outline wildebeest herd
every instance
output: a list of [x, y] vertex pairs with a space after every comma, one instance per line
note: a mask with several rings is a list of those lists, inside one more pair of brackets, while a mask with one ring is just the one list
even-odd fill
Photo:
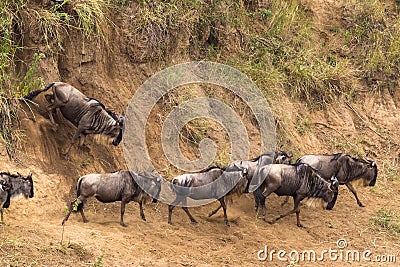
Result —
[[[291, 163], [292, 156], [282, 150], [264, 154], [250, 160], [236, 161], [225, 167], [213, 166], [199, 172], [180, 175], [172, 179], [170, 186], [175, 195], [175, 199], [168, 207], [168, 223], [172, 224], [171, 218], [174, 207], [180, 204], [192, 223], [197, 223], [196, 219], [192, 216], [186, 204], [188, 198], [197, 199], [216, 198], [220, 204], [216, 209], [210, 212], [209, 216], [213, 216], [222, 207], [224, 214], [224, 222], [229, 226], [226, 209], [227, 200], [234, 194], [241, 195], [253, 191], [256, 213], [261, 206], [264, 221], [266, 214], [266, 198], [272, 193], [282, 196], [293, 197], [295, 207], [290, 211], [271, 221], [272, 223], [290, 214], [296, 213], [297, 226], [302, 227], [299, 216], [300, 210], [300, 202], [306, 198], [322, 200], [325, 204], [326, 209], [333, 209], [338, 195], [338, 186], [345, 184], [354, 195], [360, 207], [364, 207], [351, 183], [357, 180], [363, 181], [364, 186], [375, 186], [378, 170], [376, 162], [367, 158], [356, 158], [349, 155], [340, 153], [334, 154], [306, 155], [297, 159], [295, 163]], [[95, 99], [87, 97], [77, 89], [70, 85], [62, 82], [55, 82], [42, 89], [31, 92], [24, 99], [31, 100], [41, 93], [52, 89], [53, 93], [44, 96], [49, 104], [47, 108], [51, 122], [55, 123], [53, 117], [58, 107], [63, 116], [78, 128], [64, 154], [66, 160], [72, 146], [79, 137], [82, 145], [86, 134], [103, 134], [115, 139], [111, 143], [116, 146], [122, 141], [124, 118], [107, 109], [102, 103]], [[121, 201], [121, 210], [120, 225], [126, 226], [123, 218], [126, 204], [133, 200], [139, 204], [141, 219], [146, 220], [143, 210], [143, 203], [150, 199], [155, 203], [160, 195], [162, 177], [152, 173], [138, 173], [133, 170], [121, 170], [113, 173], [99, 174], [89, 174], [79, 178], [77, 184], [77, 197], [69, 204], [68, 213], [62, 222], [63, 226], [72, 212], [80, 212], [84, 222], [88, 221], [83, 212], [84, 203], [92, 196], [104, 203]], [[1, 219], [3, 223], [3, 208], [8, 208], [10, 204], [10, 198], [22, 195], [26, 197], [33, 197], [33, 186], [32, 175], [25, 176], [1, 172], [0, 177], [0, 203]], [[232, 187], [221, 195], [221, 183], [213, 183], [223, 175], [232, 183]], [[193, 189], [210, 185], [206, 195], [193, 193]], [[136, 181], [136, 177], [141, 177], [151, 192], [145, 192]]]

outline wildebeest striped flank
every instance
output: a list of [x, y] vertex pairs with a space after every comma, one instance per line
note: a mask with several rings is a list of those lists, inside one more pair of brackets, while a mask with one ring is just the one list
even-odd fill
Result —
[[[360, 207], [364, 207], [364, 206], [359, 199], [355, 190], [351, 183], [353, 181], [361, 179], [364, 183], [364, 186], [374, 186], [377, 178], [378, 170], [376, 162], [367, 158], [355, 158], [346, 154], [339, 153], [328, 155], [329, 154], [315, 155], [306, 155], [298, 159], [297, 162], [306, 163], [318, 170], [324, 179], [329, 180], [333, 175], [337, 178], [340, 184], [345, 184], [352, 193], [356, 199], [357, 203]], [[332, 201], [328, 204], [327, 209], [333, 209], [339, 192], [335, 192], [335, 195]]]
[[302, 227], [299, 217], [300, 210], [299, 206], [301, 201], [306, 198], [319, 198], [326, 202], [330, 202], [333, 198], [334, 194], [337, 190], [338, 182], [336, 178], [332, 178], [331, 182], [327, 182], [319, 175], [318, 171], [307, 164], [298, 163], [293, 165], [281, 164], [273, 164], [267, 165], [261, 168], [258, 175], [261, 175], [264, 179], [261, 189], [265, 198], [274, 192], [279, 196], [292, 196], [294, 200], [294, 209], [278, 217], [274, 221], [278, 220], [292, 213], [296, 213], [297, 221], [297, 226]]

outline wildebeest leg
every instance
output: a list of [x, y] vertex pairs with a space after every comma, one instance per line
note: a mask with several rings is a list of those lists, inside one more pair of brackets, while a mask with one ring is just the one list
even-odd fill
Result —
[[171, 219], [172, 215], [172, 211], [176, 205], [180, 202], [181, 202], [181, 199], [177, 196], [175, 200], [168, 206], [169, 213], [168, 214], [168, 224], [172, 224], [172, 220]]
[[62, 224], [63, 226], [68, 219], [69, 219], [70, 215], [73, 211], [79, 211], [82, 217], [84, 223], [88, 222], [88, 221], [85, 216], [83, 212], [83, 207], [85, 199], [83, 200], [82, 201], [79, 197], [70, 203], [68, 212], [65, 218], [63, 219]]
[[226, 209], [225, 197], [220, 198], [219, 200], [224, 212], [224, 220], [227, 226], [230, 226], [227, 216]]
[[171, 218], [172, 216], [172, 211], [175, 206], [173, 205], [169, 205], [168, 208], [169, 213], [168, 214], [168, 224], [172, 224]]
[[81, 135], [82, 129], [80, 129], [79, 126], [71, 141], [69, 145], [65, 151], [64, 153], [66, 161], [67, 159], [68, 161], [68, 155], [70, 150], [72, 146], [76, 141], [79, 136]]
[[125, 210], [125, 206], [127, 202], [127, 200], [126, 199], [122, 199], [121, 204], [121, 213], [120, 224], [121, 226], [126, 227], [126, 225], [123, 220], [123, 218]]
[[56, 108], [53, 107], [53, 105], [49, 105], [47, 108], [49, 115], [50, 120], [52, 124], [57, 125], [55, 122], [54, 117], [53, 119], [53, 114], [56, 114]]
[[253, 190], [253, 194], [255, 203], [255, 212], [257, 212], [259, 207], [260, 199], [260, 194], [262, 194], [260, 187], [258, 187], [254, 192]]
[[294, 206], [293, 210], [290, 211], [286, 213], [281, 215], [274, 220], [273, 222], [275, 222], [281, 219], [282, 218], [294, 213], [296, 213], [297, 222], [297, 226], [299, 227], [303, 227], [300, 222], [299, 216], [300, 210], [299, 206], [300, 202], [303, 198], [297, 195], [295, 195], [294, 197], [293, 195], [294, 202]]
[[217, 208], [210, 212], [209, 217], [213, 216], [215, 214], [221, 209], [222, 205], [219, 205]]
[[143, 220], [146, 221], [146, 220], [143, 209], [142, 201], [139, 201], [140, 215]]
[[259, 204], [262, 208], [262, 216], [264, 221], [265, 221], [266, 213], [266, 196], [265, 198], [262, 194], [259, 199]]
[[352, 192], [355, 197], [357, 201], [357, 203], [360, 207], [364, 207], [366, 206], [362, 204], [357, 195], [355, 190], [351, 184], [350, 182], [349, 182], [345, 184], [350, 191]]
[[187, 207], [187, 200], [185, 196], [182, 200], [182, 208], [188, 216], [191, 222], [193, 223], [197, 223], [197, 222], [194, 218], [190, 213]]
[[188, 208], [183, 206], [182, 209], [185, 211], [192, 223], [197, 223], [197, 221], [195, 219], [190, 213], [188, 209]]
[[259, 196], [258, 196], [260, 204], [262, 208], [262, 215], [264, 222], [266, 219], [266, 204], [265, 206], [266, 198], [276, 189], [274, 188], [270, 186], [271, 187], [267, 187], [264, 193], [262, 193], [260, 192]]
[[85, 139], [86, 135], [82, 134], [80, 134], [80, 141], [79, 145], [82, 146], [83, 146]]
[[83, 208], [82, 210], [81, 208], [80, 213], [84, 223], [87, 223], [88, 221], [84, 214]]
[[281, 206], [283, 206], [287, 204], [289, 200], [289, 196], [286, 196], [284, 200], [281, 204]]
[[334, 192], [334, 196], [331, 202], [329, 202], [326, 208], [328, 210], [332, 210], [336, 202], [338, 196], [338, 192], [337, 190]]

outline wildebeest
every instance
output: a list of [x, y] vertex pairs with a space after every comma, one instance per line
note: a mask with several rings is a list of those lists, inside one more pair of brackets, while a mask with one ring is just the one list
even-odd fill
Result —
[[[262, 179], [260, 178], [262, 177], [257, 175], [259, 170], [266, 165], [272, 163], [277, 164], [290, 164], [291, 162], [292, 155], [290, 155], [281, 149], [280, 151], [276, 151], [274, 152], [274, 156], [271, 163], [271, 161], [271, 160], [266, 157], [269, 156], [264, 154], [252, 160], [253, 161], [257, 162], [256, 167], [254, 178], [258, 185], [262, 183], [262, 181], [257, 179]], [[266, 200], [261, 193], [261, 190], [259, 186], [253, 193], [254, 198], [255, 202], [255, 209], [257, 213], [259, 206], [261, 206], [265, 215], [266, 208], [265, 205], [265, 200]]]
[[336, 192], [338, 187], [338, 182], [336, 178], [332, 178], [331, 182], [327, 182], [319, 175], [318, 171], [307, 164], [298, 163], [293, 165], [279, 164], [271, 164], [261, 168], [258, 175], [260, 175], [265, 179], [261, 187], [263, 196], [266, 198], [273, 192], [279, 196], [292, 196], [294, 200], [294, 209], [285, 214], [281, 215], [272, 222], [274, 222], [292, 213], [296, 213], [297, 221], [297, 226], [302, 227], [299, 217], [300, 210], [299, 206], [301, 201], [306, 198], [321, 198], [325, 203], [329, 202], [333, 199], [335, 190]]
[[191, 221], [194, 223], [198, 223], [190, 213], [186, 205], [187, 197], [197, 200], [215, 198], [220, 202], [220, 206], [209, 214], [209, 216], [214, 215], [222, 206], [224, 213], [224, 220], [227, 226], [230, 226], [227, 216], [226, 209], [226, 198], [234, 194], [241, 194], [245, 192], [248, 185], [247, 172], [247, 168], [236, 166], [237, 170], [226, 171], [222, 168], [215, 166], [213, 166], [201, 172], [197, 173], [184, 174], [174, 178], [171, 183], [172, 189], [176, 193], [176, 198], [169, 206], [168, 223], [172, 224], [171, 218], [173, 208], [180, 203], [182, 203], [182, 208], [186, 213]]
[[49, 117], [52, 123], [55, 124], [53, 116], [55, 113], [57, 108], [59, 108], [64, 117], [76, 126], [77, 129], [69, 145], [64, 153], [67, 160], [68, 158], [68, 154], [73, 144], [80, 138], [80, 144], [82, 146], [86, 135], [91, 134], [103, 134], [116, 139], [114, 139], [112, 143], [115, 147], [121, 142], [123, 131], [123, 116], [118, 117], [115, 113], [105, 108], [105, 106], [97, 100], [86, 96], [73, 86], [63, 82], [54, 82], [42, 89], [37, 90], [30, 93], [23, 98], [31, 100], [42, 92], [45, 92], [51, 88], [53, 93], [45, 96], [47, 101], [49, 104], [47, 108], [49, 113]]
[[[145, 222], [146, 220], [143, 210], [142, 204], [151, 199], [156, 203], [161, 189], [161, 177], [152, 177], [155, 175], [140, 174], [126, 170], [121, 170], [113, 173], [99, 174], [89, 174], [79, 178], [77, 184], [77, 197], [69, 206], [69, 210], [66, 216], [62, 222], [62, 226], [67, 221], [72, 211], [73, 212], [80, 212], [84, 223], [88, 222], [84, 214], [83, 207], [88, 198], [93, 196], [101, 202], [106, 203], [121, 201], [121, 210], [120, 225], [126, 227], [123, 218], [125, 210], [125, 205], [131, 201], [134, 201], [139, 203], [141, 217]], [[141, 178], [149, 192], [156, 197], [153, 198], [140, 187], [135, 180], [135, 176]]]
[[[243, 168], [247, 168], [248, 172], [247, 177], [249, 181], [245, 194], [249, 192], [249, 188], [251, 184], [255, 186], [261, 184], [262, 181], [258, 179], [257, 175], [256, 175], [259, 169], [264, 166], [272, 163], [285, 164], [290, 164], [291, 156], [286, 151], [280, 150], [281, 151], [276, 151], [272, 153], [265, 153], [255, 158], [245, 161], [236, 161], [225, 167], [225, 170], [228, 171], [235, 170], [238, 166]], [[262, 195], [258, 186], [253, 192], [255, 203], [255, 208], [257, 212], [259, 205], [261, 205], [265, 211], [265, 199]], [[218, 209], [222, 207], [219, 205]]]
[[10, 198], [16, 198], [22, 195], [26, 198], [32, 198], [34, 195], [34, 190], [32, 176], [31, 172], [27, 176], [23, 176], [17, 172], [17, 175], [6, 172], [0, 172], [0, 207], [1, 221], [3, 224], [3, 208], [8, 208], [10, 205]]
[[[336, 177], [341, 185], [345, 184], [349, 190], [353, 193], [357, 201], [357, 203], [360, 207], [364, 207], [357, 195], [355, 190], [350, 182], [360, 179], [363, 179], [364, 186], [374, 186], [376, 182], [378, 171], [378, 169], [375, 161], [369, 159], [355, 158], [346, 154], [338, 153], [330, 155], [325, 154], [319, 155], [306, 155], [298, 159], [297, 162], [306, 163], [318, 170], [324, 179], [329, 180], [332, 175]], [[332, 201], [328, 204], [327, 209], [332, 210], [337, 199], [338, 192], [335, 192], [335, 195]]]

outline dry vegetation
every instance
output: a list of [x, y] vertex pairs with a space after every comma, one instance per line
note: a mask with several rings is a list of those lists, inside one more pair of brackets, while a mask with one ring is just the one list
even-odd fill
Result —
[[[377, 253], [397, 253], [400, 229], [399, 188], [400, 140], [399, 136], [400, 74], [400, 4], [398, 0], [332, 1], [307, 0], [237, 1], [230, 0], [116, 1], [67, 0], [60, 6], [44, 0], [1, 0], [0, 5], [0, 126], [0, 169], [25, 172], [33, 170], [38, 192], [34, 200], [13, 202], [0, 231], [0, 266], [120, 266], [129, 263], [133, 266], [170, 265], [258, 265], [254, 253], [268, 241], [280, 244], [282, 249], [318, 247], [343, 235], [354, 243], [353, 247], [373, 247]], [[73, 150], [70, 162], [65, 162], [58, 156], [73, 132], [73, 127], [67, 124], [54, 129], [48, 121], [43, 99], [37, 99], [38, 105], [27, 106], [21, 99], [23, 95], [48, 83], [59, 80], [68, 82], [121, 113], [137, 88], [149, 77], [165, 67], [193, 60], [209, 60], [227, 64], [238, 69], [250, 77], [264, 93], [274, 113], [276, 123], [278, 145], [298, 156], [307, 153], [343, 152], [361, 156], [368, 152], [378, 162], [379, 174], [377, 187], [361, 190], [368, 203], [365, 209], [359, 209], [350, 195], [343, 192], [336, 210], [331, 213], [313, 210], [304, 211], [305, 221], [310, 227], [306, 232], [292, 227], [293, 219], [288, 219], [279, 225], [269, 226], [254, 217], [251, 196], [236, 201], [230, 210], [234, 222], [232, 229], [226, 230], [218, 221], [203, 218], [209, 209], [202, 207], [194, 216], [203, 216], [198, 227], [187, 224], [185, 220], [172, 227], [166, 225], [165, 206], [148, 207], [150, 222], [143, 224], [136, 219], [136, 210], [130, 214], [132, 227], [126, 232], [113, 225], [118, 213], [118, 206], [106, 207], [92, 201], [88, 206], [88, 214], [94, 219], [87, 225], [72, 219], [61, 244], [60, 224], [65, 203], [73, 197], [75, 182], [79, 176], [91, 172], [110, 172], [125, 167], [122, 150], [89, 138], [87, 145], [80, 150]], [[259, 136], [256, 123], [250, 109], [232, 93], [220, 87], [194, 85], [176, 89], [163, 97], [153, 109], [147, 125], [147, 142], [149, 154], [158, 170], [168, 179], [180, 172], [163, 156], [160, 141], [162, 123], [175, 106], [194, 97], [215, 97], [228, 104], [243, 120], [250, 137], [252, 156], [256, 156]], [[185, 126], [180, 136], [180, 148], [190, 160], [199, 156], [198, 143], [206, 137], [213, 139], [219, 147], [214, 163], [223, 165], [229, 161], [231, 147], [226, 133], [220, 125], [209, 120], [196, 119]], [[270, 214], [282, 213], [278, 198], [268, 205]], [[117, 252], [109, 247], [110, 240], [119, 246]], [[257, 233], [251, 237], [248, 231]]]

